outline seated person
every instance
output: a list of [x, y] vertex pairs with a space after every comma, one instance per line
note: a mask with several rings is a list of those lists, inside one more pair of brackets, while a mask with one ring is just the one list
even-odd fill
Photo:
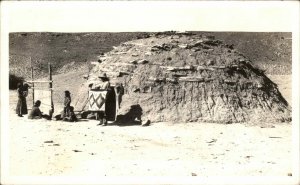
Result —
[[39, 119], [44, 118], [49, 119], [49, 116], [47, 115], [43, 115], [39, 108], [41, 104], [41, 102], [42, 101], [38, 100], [34, 103], [34, 107], [33, 105], [32, 109], [28, 115], [28, 119]]
[[75, 122], [78, 121], [78, 120], [74, 112], [74, 108], [75, 107], [71, 106], [70, 105], [68, 113], [63, 115], [62, 120], [63, 118], [63, 121]]
[[74, 107], [72, 106], [70, 106], [69, 109], [70, 110], [65, 113], [64, 109], [61, 113], [61, 114], [55, 116], [54, 119], [55, 120], [61, 120], [65, 121], [74, 122], [78, 121], [78, 120], [74, 112]]

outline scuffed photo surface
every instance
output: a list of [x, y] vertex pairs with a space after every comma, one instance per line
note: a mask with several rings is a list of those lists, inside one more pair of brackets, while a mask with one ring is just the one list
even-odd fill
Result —
[[[11, 164], [18, 166], [12, 169], [12, 173], [32, 175], [64, 175], [76, 173], [110, 175], [184, 175], [188, 176], [192, 174], [207, 175], [287, 175], [291, 172], [292, 162], [286, 159], [291, 159], [291, 130], [290, 117], [279, 113], [276, 104], [266, 93], [260, 98], [254, 98], [253, 93], [270, 92], [274, 90], [259, 91], [255, 85], [261, 76], [255, 73], [243, 61], [247, 60], [272, 80], [262, 82], [272, 84], [283, 94], [281, 107], [286, 104], [287, 112], [291, 109], [285, 101], [291, 103], [291, 33], [215, 33], [197, 32], [185, 33], [168, 32], [164, 33], [10, 33], [10, 73], [19, 77], [30, 79], [30, 66], [34, 64], [36, 78], [42, 78], [48, 75], [47, 62], [52, 61], [54, 90], [53, 95], [55, 109], [59, 111], [63, 109], [63, 93], [65, 89], [71, 90], [73, 105], [78, 112], [82, 106], [82, 100], [88, 90], [84, 74], [95, 80], [102, 70], [111, 76], [111, 83], [118, 80], [124, 84], [125, 92], [118, 115], [124, 117], [131, 112], [133, 118], [143, 114], [153, 122], [149, 128], [140, 127], [137, 121], [128, 119], [105, 128], [98, 128], [96, 120], [83, 120], [72, 124], [60, 121], [36, 120], [29, 120], [10, 114], [11, 129], [12, 133], [11, 138]], [[10, 90], [11, 114], [15, 108], [17, 96], [15, 90]], [[168, 77], [178, 82], [155, 82], [150, 85], [146, 83], [151, 77], [157, 80]], [[250, 113], [258, 106], [265, 106], [261, 111], [268, 109], [265, 113], [255, 115]], [[239, 97], [241, 106], [236, 108], [234, 97], [239, 93], [247, 97]], [[28, 164], [37, 159], [41, 161], [31, 170], [27, 169]], [[141, 112], [129, 109], [136, 104], [140, 105]], [[113, 72], [122, 72], [127, 74], [121, 77], [115, 77]], [[234, 85], [223, 81], [237, 83], [235, 90], [229, 89]], [[236, 64], [242, 69], [228, 68]], [[158, 88], [166, 88], [160, 95]], [[193, 69], [183, 68], [187, 66], [197, 66]], [[253, 83], [253, 86], [246, 86], [242, 83]], [[16, 155], [26, 148], [22, 156]], [[19, 134], [21, 129], [30, 131]], [[131, 74], [133, 74], [130, 80], [125, 78]], [[135, 88], [140, 88], [140, 92], [134, 92]], [[199, 88], [189, 91], [188, 88]], [[142, 73], [146, 74], [149, 78], [144, 77]], [[193, 107], [198, 102], [198, 108]], [[126, 169], [120, 168], [126, 164]], [[203, 82], [207, 78], [212, 80]], [[133, 80], [145, 79], [137, 82]], [[226, 111], [230, 106], [232, 110]], [[276, 118], [273, 114], [281, 116]]]
[[[88, 24], [82, 21], [92, 14], [84, 14], [74, 22], [73, 13], [65, 14], [61, 12], [63, 6], [58, 7], [56, 14], [41, 26], [38, 22], [43, 20], [42, 16], [36, 18], [29, 29], [11, 22], [6, 32], [7, 48], [5, 52], [7, 64], [1, 63], [1, 72], [6, 65], [7, 83], [6, 89], [8, 105], [3, 100], [3, 91], [1, 95], [2, 106], [9, 110], [0, 123], [10, 123], [2, 127], [9, 134], [2, 136], [8, 143], [9, 147], [6, 151], [9, 167], [4, 170], [11, 178], [9, 182], [18, 182], [13, 178], [18, 176], [61, 177], [75, 176], [86, 177], [143, 177], [156, 176], [160, 177], [175, 176], [187, 178], [221, 176], [248, 177], [262, 177], [271, 176], [287, 178], [288, 182], [295, 180], [294, 149], [295, 144], [294, 111], [298, 109], [292, 94], [295, 74], [295, 40], [299, 37], [289, 26], [290, 20], [278, 15], [277, 23], [281, 22], [283, 26], [264, 25], [263, 29], [254, 28], [256, 17], [247, 15], [248, 10], [244, 8], [234, 11], [233, 16], [244, 9], [244, 23], [238, 22], [240, 29], [235, 26], [236, 20], [224, 9], [220, 8], [214, 13], [222, 16], [214, 19], [212, 12], [205, 10], [196, 13], [197, 2], [189, 11], [182, 11], [189, 8], [188, 3], [179, 11], [166, 10], [156, 5], [158, 19], [152, 16], [146, 16], [150, 9], [143, 7], [137, 9], [143, 19], [142, 23], [126, 9], [122, 9], [117, 5], [113, 11], [111, 4], [105, 6], [99, 14], [95, 12], [97, 5], [90, 9], [99, 20], [95, 25], [95, 19], [90, 19], [91, 26], [86, 29]], [[90, 114], [89, 107], [98, 100], [96, 96], [92, 101], [88, 91], [99, 83], [102, 76], [108, 77], [113, 95], [108, 98], [105, 107], [112, 113], [104, 115], [106, 120], [99, 121], [97, 114]], [[30, 85], [26, 95], [28, 113], [32, 110], [37, 99], [41, 100], [40, 108], [43, 115], [51, 116], [38, 119], [28, 119], [28, 114], [17, 115], [16, 108], [19, 101], [18, 82], [25, 82]], [[65, 91], [71, 92], [71, 106], [77, 118], [75, 122], [61, 118], [71, 110], [66, 101]], [[118, 19], [112, 15], [117, 9], [124, 16]], [[250, 5], [251, 9], [259, 15], [260, 9]], [[269, 6], [265, 12], [281, 9], [276, 5], [273, 10]], [[47, 10], [47, 15], [53, 15], [50, 10], [42, 6], [40, 10]], [[260, 27], [263, 22], [271, 23], [261, 15]], [[279, 15], [287, 15], [286, 10], [276, 11]], [[171, 20], [177, 14], [178, 21], [182, 26]], [[111, 20], [101, 18], [107, 14], [111, 15]], [[110, 26], [114, 23], [120, 22], [121, 27]], [[99, 126], [102, 121], [108, 121], [106, 126]], [[34, 10], [25, 15], [32, 18]], [[206, 12], [211, 21], [202, 17]], [[124, 17], [132, 18], [125, 24]], [[23, 13], [29, 6], [19, 10]], [[220, 27], [220, 22], [229, 22]], [[96, 183], [102, 181], [92, 178]], [[174, 8], [179, 10], [175, 2]], [[211, 29], [214, 21], [215, 29]]]

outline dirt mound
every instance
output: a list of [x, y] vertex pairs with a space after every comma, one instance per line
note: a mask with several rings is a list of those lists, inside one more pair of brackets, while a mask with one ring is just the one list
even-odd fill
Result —
[[236, 51], [233, 47], [211, 37], [203, 36], [198, 34], [169, 32], [167, 33], [157, 33], [148, 38], [131, 41], [122, 44], [100, 57], [99, 64], [93, 68], [89, 77], [90, 80], [97, 77], [98, 74], [104, 72], [110, 77], [112, 85], [124, 84], [125, 92], [119, 113], [125, 115], [133, 105], [139, 105], [142, 110], [143, 117], [155, 122], [165, 121], [184, 122], [194, 122], [198, 121], [227, 123], [242, 122], [279, 122], [290, 121], [291, 117], [291, 109], [286, 101], [279, 92], [277, 87], [261, 70], [254, 68], [248, 58]]

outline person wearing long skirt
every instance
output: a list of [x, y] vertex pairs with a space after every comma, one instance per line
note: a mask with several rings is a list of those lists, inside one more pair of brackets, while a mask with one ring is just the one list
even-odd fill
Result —
[[[22, 83], [18, 83], [17, 89], [18, 99], [16, 110], [16, 114], [20, 117], [23, 117], [23, 115], [28, 113], [27, 107], [26, 98], [28, 91], [24, 90], [24, 87]], [[26, 89], [26, 86], [25, 87]]]
[[65, 91], [64, 104], [63, 114], [62, 117], [69, 116], [70, 112], [70, 109], [71, 105], [70, 107], [71, 101], [71, 93], [69, 91]]

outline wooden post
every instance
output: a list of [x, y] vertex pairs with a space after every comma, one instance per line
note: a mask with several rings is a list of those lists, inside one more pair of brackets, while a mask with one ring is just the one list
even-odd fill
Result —
[[52, 64], [48, 63], [49, 71], [49, 88], [52, 89], [52, 72], [51, 65]]
[[52, 93], [52, 74], [51, 63], [48, 63], [49, 71], [49, 88], [50, 92], [51, 106], [51, 110], [50, 108], [49, 113], [50, 119], [51, 119], [54, 112], [54, 107]]
[[[31, 56], [30, 58], [31, 72], [31, 80], [34, 81], [34, 72], [32, 62]], [[35, 97], [34, 99], [34, 83], [32, 83], [32, 102], [34, 106]]]

